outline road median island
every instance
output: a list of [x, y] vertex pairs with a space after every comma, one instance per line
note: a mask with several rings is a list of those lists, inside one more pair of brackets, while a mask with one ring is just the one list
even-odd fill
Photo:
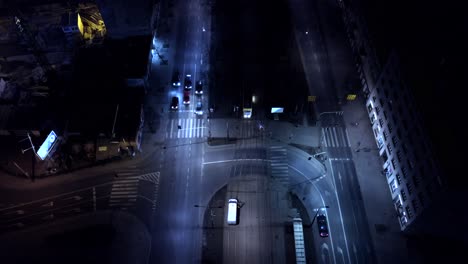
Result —
[[221, 137], [217, 138], [209, 138], [207, 142], [209, 146], [218, 146], [223, 145], [234, 144], [237, 142], [237, 138], [232, 138]]

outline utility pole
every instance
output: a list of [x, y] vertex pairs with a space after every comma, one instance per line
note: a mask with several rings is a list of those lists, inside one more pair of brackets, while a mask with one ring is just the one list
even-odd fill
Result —
[[31, 177], [31, 181], [34, 182], [35, 180], [35, 172], [36, 154], [37, 156], [34, 145], [32, 142], [31, 138], [29, 134], [29, 132], [27, 132], [27, 138], [25, 138], [19, 141], [20, 142], [21, 142], [27, 139], [29, 140], [31, 147], [30, 147], [26, 149], [21, 149], [23, 155], [26, 151], [27, 151], [31, 149], [33, 150], [32, 156], [32, 160]]

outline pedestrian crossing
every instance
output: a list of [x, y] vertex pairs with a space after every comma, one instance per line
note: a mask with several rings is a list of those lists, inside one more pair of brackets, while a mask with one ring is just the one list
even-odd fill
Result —
[[169, 127], [166, 138], [174, 139], [179, 138], [201, 138], [205, 137], [208, 130], [206, 126], [206, 119], [170, 119]]
[[138, 172], [134, 170], [117, 172], [113, 182], [112, 187], [110, 198], [110, 207], [117, 207], [123, 210], [126, 210], [134, 205], [137, 199], [138, 194], [138, 190], [139, 178], [140, 176]]
[[325, 147], [350, 147], [348, 137], [345, 130], [343, 128], [337, 127], [324, 127], [326, 128], [322, 128], [322, 138], [322, 142]]
[[273, 178], [285, 186], [289, 186], [289, 171], [288, 166], [287, 153], [286, 149], [282, 146], [270, 146], [268, 150], [268, 155], [270, 162], [270, 174], [272, 178]]
[[156, 173], [151, 173], [145, 174], [140, 177], [141, 180], [145, 180], [150, 182], [154, 184], [153, 197], [152, 211], [154, 212], [156, 209], [157, 199], [159, 188], [159, 180], [160, 172], [154, 172]]
[[139, 196], [139, 188], [140, 180], [148, 181], [154, 184], [153, 198], [153, 202], [152, 207], [154, 212], [156, 205], [156, 200], [158, 192], [159, 186], [159, 179], [160, 173], [158, 172], [148, 173], [142, 174], [140, 170], [136, 169], [130, 169], [117, 172], [113, 182], [110, 197], [109, 204], [111, 208], [118, 208], [122, 210], [127, 210], [133, 208], [135, 205]]

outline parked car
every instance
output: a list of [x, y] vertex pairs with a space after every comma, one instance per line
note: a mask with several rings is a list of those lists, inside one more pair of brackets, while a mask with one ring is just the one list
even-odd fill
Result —
[[326, 216], [324, 215], [321, 215], [317, 216], [317, 223], [319, 231], [319, 235], [322, 237], [328, 237], [329, 235], [328, 227], [327, 222]]

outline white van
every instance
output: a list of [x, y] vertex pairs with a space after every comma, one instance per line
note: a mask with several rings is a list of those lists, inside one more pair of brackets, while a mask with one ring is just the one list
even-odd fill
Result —
[[237, 224], [237, 218], [238, 200], [236, 199], [229, 199], [228, 204], [228, 211], [227, 222], [229, 225], [233, 225]]

